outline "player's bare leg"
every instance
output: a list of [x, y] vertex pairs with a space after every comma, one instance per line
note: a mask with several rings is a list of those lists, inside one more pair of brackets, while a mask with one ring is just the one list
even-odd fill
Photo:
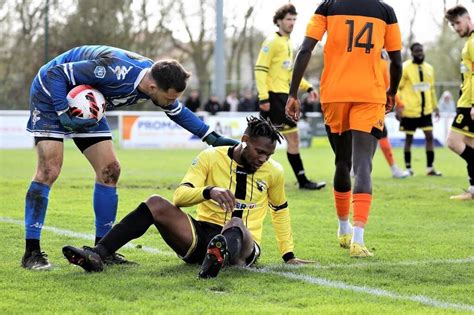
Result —
[[72, 263], [78, 265], [87, 271], [102, 271], [104, 267], [104, 259], [132, 240], [140, 237], [147, 231], [150, 226], [154, 224], [167, 244], [179, 255], [183, 257], [187, 254], [193, 243], [193, 233], [190, 221], [187, 215], [177, 207], [167, 200], [158, 195], [154, 195], [148, 198], [146, 202], [140, 204], [135, 210], [130, 213], [117, 224], [113, 228], [109, 233], [99, 241], [95, 248], [83, 247], [82, 249], [71, 246], [67, 246], [63, 247], [63, 252], [67, 259]]
[[463, 193], [459, 195], [455, 195], [450, 197], [450, 199], [455, 200], [474, 200], [474, 137], [469, 137], [454, 131], [450, 130], [447, 140], [447, 144], [450, 149], [457, 154], [466, 161], [467, 165], [467, 170], [469, 178], [470, 185], [468, 189]]
[[45, 253], [41, 251], [40, 244], [40, 237], [46, 214], [47, 209], [49, 192], [51, 187], [58, 177], [62, 168], [63, 160], [63, 142], [52, 140], [42, 140], [36, 144], [37, 158], [37, 166], [33, 180], [26, 195], [25, 202], [25, 214], [26, 246], [25, 253], [21, 262], [23, 268], [35, 270], [43, 270], [52, 268]]
[[352, 193], [351, 188], [351, 182], [350, 175], [352, 163], [352, 136], [350, 131], [344, 132], [340, 135], [332, 133], [328, 130], [328, 138], [335, 156], [334, 193], [335, 205], [339, 224], [337, 234], [339, 245], [343, 248], [349, 248], [352, 239], [353, 229], [349, 221], [350, 206]]

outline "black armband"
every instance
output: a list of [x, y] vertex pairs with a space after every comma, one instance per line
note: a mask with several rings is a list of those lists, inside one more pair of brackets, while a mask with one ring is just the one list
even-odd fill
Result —
[[285, 254], [282, 257], [285, 262], [285, 263], [294, 258], [295, 258], [295, 256], [293, 252], [289, 252]]
[[211, 199], [211, 198], [210, 194], [212, 189], [216, 187], [214, 186], [207, 186], [203, 191], [203, 197], [207, 200]]

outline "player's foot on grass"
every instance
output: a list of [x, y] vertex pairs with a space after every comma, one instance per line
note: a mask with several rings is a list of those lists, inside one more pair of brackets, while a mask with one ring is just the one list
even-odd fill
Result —
[[340, 247], [347, 249], [351, 248], [350, 247], [351, 242], [352, 238], [352, 233], [350, 234], [338, 234], [338, 239]]
[[94, 251], [94, 249], [90, 247], [85, 246], [82, 248], [78, 248], [71, 246], [64, 246], [62, 250], [64, 255], [69, 262], [75, 265], [79, 266], [88, 272], [99, 272], [103, 271], [104, 267], [104, 263], [98, 253]]
[[198, 273], [198, 277], [204, 279], [215, 278], [225, 264], [228, 257], [226, 238], [222, 234], [218, 234], [209, 242], [206, 255]]
[[118, 253], [114, 253], [110, 255], [103, 259], [103, 262], [104, 264], [109, 266], [114, 265], [139, 265], [135, 262], [127, 260], [124, 256]]
[[325, 187], [326, 186], [326, 182], [323, 181], [319, 182], [314, 182], [309, 180], [306, 182], [298, 185], [300, 189], [313, 190], [319, 190]]
[[35, 250], [30, 252], [25, 252], [24, 256], [22, 257], [21, 266], [26, 269], [33, 270], [50, 270], [52, 266], [51, 265], [48, 260], [47, 255], [45, 252], [39, 250]]
[[451, 196], [450, 199], [453, 200], [465, 201], [474, 200], [474, 194], [473, 194], [468, 191], [466, 191], [459, 195], [457, 195]]
[[406, 171], [409, 175], [410, 176], [415, 176], [415, 175], [414, 171], [410, 168], [408, 169], [406, 169]]
[[408, 170], [403, 171], [403, 170], [395, 166], [395, 167], [392, 168], [392, 177], [395, 178], [405, 178], [411, 175]]
[[350, 247], [350, 257], [353, 258], [363, 258], [372, 257], [373, 255], [374, 254], [370, 252], [365, 245], [362, 245], [358, 243], [354, 242], [353, 242]]
[[429, 176], [442, 176], [442, 173], [441, 173], [437, 171], [433, 168], [428, 168], [427, 171], [426, 175]]

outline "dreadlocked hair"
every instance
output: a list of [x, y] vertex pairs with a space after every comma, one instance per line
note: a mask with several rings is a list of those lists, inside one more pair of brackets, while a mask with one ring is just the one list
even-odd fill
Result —
[[284, 139], [280, 132], [276, 129], [270, 121], [261, 117], [249, 116], [247, 120], [248, 125], [244, 133], [251, 137], [266, 137], [271, 139], [274, 144], [276, 142], [281, 143], [281, 139]]

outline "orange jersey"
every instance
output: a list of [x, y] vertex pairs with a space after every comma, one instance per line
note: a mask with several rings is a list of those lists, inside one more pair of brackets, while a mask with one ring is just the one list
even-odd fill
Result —
[[402, 49], [401, 36], [395, 13], [389, 5], [377, 0], [355, 0], [347, 1], [325, 0], [320, 5], [311, 19], [307, 27], [306, 36], [321, 41], [327, 31], [327, 39], [324, 49], [324, 68], [321, 79], [320, 91], [322, 103], [353, 102], [386, 103], [386, 91], [384, 79], [384, 69], [380, 60], [381, 52], [384, 47], [388, 51], [397, 51]]

